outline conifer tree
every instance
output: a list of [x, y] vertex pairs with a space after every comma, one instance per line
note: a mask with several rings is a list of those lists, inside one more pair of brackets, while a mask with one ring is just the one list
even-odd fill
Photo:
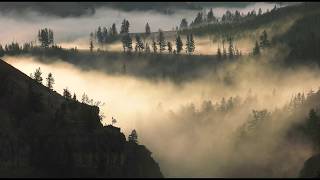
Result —
[[138, 51], [141, 52], [143, 49], [144, 51], [144, 45], [139, 35], [138, 34], [134, 37], [136, 38], [136, 43]]
[[155, 53], [157, 53], [157, 44], [153, 38], [152, 46], [154, 54]]
[[41, 67], [37, 68], [33, 76], [34, 80], [35, 80], [39, 83], [42, 84], [42, 82], [43, 78], [41, 77], [42, 73], [40, 68]]
[[93, 52], [94, 45], [93, 44], [93, 33], [90, 33], [90, 47], [89, 45], [90, 52]]
[[114, 23], [113, 22], [111, 29], [111, 34], [112, 36], [116, 36], [118, 33], [116, 28], [116, 24]]
[[138, 136], [136, 130], [134, 129], [129, 136], [128, 139], [129, 142], [138, 143]]
[[260, 53], [260, 47], [257, 41], [256, 40], [255, 47], [253, 49], [253, 55], [259, 55]]
[[184, 17], [181, 21], [180, 26], [180, 30], [182, 30], [188, 28], [188, 23], [186, 19]]
[[220, 47], [218, 47], [217, 51], [217, 55], [218, 59], [221, 59], [222, 57], [222, 55]]
[[231, 36], [228, 41], [229, 41], [229, 49], [228, 47], [229, 53], [229, 58], [232, 59], [233, 59], [234, 55], [234, 49], [233, 44]]
[[71, 94], [69, 90], [67, 89], [69, 88], [65, 88], [64, 90], [63, 88], [63, 97], [65, 97], [67, 99], [71, 99]]
[[261, 48], [265, 48], [270, 46], [270, 43], [268, 39], [267, 32], [266, 33], [265, 29], [260, 37], [260, 46]]
[[161, 54], [165, 49], [166, 45], [164, 34], [163, 31], [159, 29], [159, 33], [158, 40], [159, 50]]
[[172, 46], [171, 42], [168, 42], [167, 44], [169, 53], [172, 53]]
[[77, 98], [75, 92], [72, 98], [74, 101], [77, 101]]
[[151, 30], [149, 24], [147, 23], [145, 27], [145, 33], [148, 37], [151, 33]]
[[46, 79], [47, 81], [47, 86], [49, 89], [53, 89], [54, 79], [52, 73], [49, 73]]
[[211, 8], [207, 15], [207, 21], [210, 22], [216, 21], [216, 19], [213, 13], [212, 8]]
[[178, 54], [180, 53], [183, 48], [183, 44], [180, 36], [179, 34], [176, 39], [176, 50]]

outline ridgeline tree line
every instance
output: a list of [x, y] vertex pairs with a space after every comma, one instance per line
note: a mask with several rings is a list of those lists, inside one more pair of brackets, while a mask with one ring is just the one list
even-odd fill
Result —
[[214, 15], [212, 8], [211, 8], [206, 15], [204, 12], [198, 12], [196, 16], [193, 21], [189, 24], [188, 23], [188, 22], [185, 17], [181, 20], [179, 28], [177, 26], [176, 29], [182, 31], [187, 29], [209, 24], [227, 24], [245, 22], [243, 21], [249, 20], [258, 16], [260, 16], [266, 13], [269, 13], [274, 11], [277, 10], [276, 4], [273, 9], [271, 11], [267, 10], [267, 12], [263, 13], [261, 8], [258, 9], [258, 14], [255, 9], [248, 11], [246, 15], [244, 13], [240, 13], [237, 9], [234, 13], [229, 10], [228, 10], [224, 13], [220, 19]]
[[[130, 24], [128, 20], [124, 19], [121, 25], [121, 30], [119, 34], [117, 31], [116, 25], [117, 24], [113, 23], [108, 32], [107, 27], [101, 27], [99, 26], [95, 33], [90, 33], [90, 50], [92, 51], [94, 47], [93, 42], [94, 41], [101, 46], [115, 41], [121, 39], [123, 50], [125, 52], [130, 52], [134, 51], [139, 53], [144, 51], [148, 53], [151, 52], [150, 44], [145, 42], [145, 39], [151, 35], [151, 29], [149, 23], [146, 24], [144, 33], [137, 33], [134, 35], [130, 35], [129, 30]], [[258, 13], [254, 10], [250, 11], [246, 14], [240, 13], [237, 9], [234, 13], [228, 10], [225, 12], [220, 20], [214, 15], [212, 7], [205, 16], [203, 12], [199, 12], [193, 21], [189, 25], [185, 17], [181, 20], [180, 27], [176, 27], [177, 37], [182, 33], [187, 33], [187, 40], [185, 49], [187, 54], [193, 54], [195, 47], [193, 37], [193, 33], [185, 30], [190, 29], [206, 24], [233, 24], [242, 22], [246, 20], [254, 18], [262, 15], [263, 14], [273, 12], [277, 10], [276, 4], [271, 11], [267, 10], [267, 12], [263, 13], [261, 8], [258, 9]], [[163, 30], [159, 29], [157, 41], [156, 41], [154, 35], [151, 43], [152, 50], [155, 54], [159, 50], [160, 53], [164, 52], [166, 46], [169, 53], [180, 53], [182, 49], [177, 47], [177, 46], [181, 46], [181, 43], [176, 41], [176, 49], [172, 49], [172, 42], [165, 42]], [[137, 40], [134, 46], [133, 44], [133, 39]], [[237, 51], [235, 48], [235, 55]], [[157, 44], [160, 47], [156, 47]], [[240, 56], [241, 52], [238, 53]], [[220, 57], [218, 52], [217, 55]]]
[[[133, 49], [133, 41], [131, 36], [129, 33], [129, 22], [124, 19], [121, 29], [120, 33], [122, 36], [121, 40], [123, 48], [123, 52], [131, 53], [132, 52], [139, 53], [145, 52], [146, 53], [162, 53], [166, 51], [170, 54], [179, 54], [185, 49], [185, 53], [190, 55], [194, 53], [196, 47], [194, 38], [193, 34], [187, 34], [185, 45], [183, 42], [181, 37], [179, 33], [177, 35], [174, 43], [166, 40], [163, 31], [159, 28], [157, 39], [153, 36], [151, 44], [151, 48], [149, 42], [145, 42], [145, 37], [150, 35], [150, 26], [146, 23], [146, 31], [143, 37], [139, 34], [135, 34], [135, 44]], [[38, 31], [38, 39], [40, 46], [36, 46], [33, 42], [25, 43], [21, 47], [17, 42], [13, 42], [10, 44], [6, 44], [4, 48], [0, 44], [0, 57], [6, 55], [4, 54], [13, 55], [18, 54], [22, 52], [27, 52], [30, 50], [40, 48], [47, 49], [51, 49], [62, 50], [61, 46], [57, 46], [54, 42], [54, 38], [52, 29], [45, 28]], [[242, 52], [235, 46], [233, 42], [233, 38], [229, 36], [225, 39], [222, 40], [222, 43], [218, 43], [217, 55], [218, 59], [232, 59], [236, 57], [242, 56]], [[255, 46], [251, 54], [256, 55], [260, 54], [260, 48], [266, 48], [270, 46], [270, 43], [268, 39], [267, 32], [263, 31], [262, 35], [260, 37], [260, 43], [256, 42]], [[90, 52], [93, 52], [94, 47], [93, 42], [93, 36], [91, 32], [90, 47], [89, 45]], [[117, 34], [116, 27], [114, 23], [111, 29], [115, 29], [113, 34]], [[95, 37], [100, 37], [100, 40], [106, 39], [102, 34]], [[76, 47], [70, 50], [77, 52], [77, 48]], [[226, 40], [228, 43], [228, 47], [225, 47]], [[102, 43], [106, 41], [101, 41]], [[219, 45], [222, 44], [222, 47]]]
[[[94, 49], [94, 42], [103, 47], [106, 43], [112, 43], [120, 39], [122, 43], [123, 52], [131, 53], [132, 51], [140, 53], [142, 52], [149, 53], [163, 53], [166, 49], [169, 54], [180, 54], [184, 49], [186, 54], [193, 54], [196, 48], [193, 33], [186, 34], [186, 43], [182, 42], [180, 31], [199, 25], [205, 23], [236, 23], [244, 19], [251, 17], [259, 16], [263, 14], [261, 9], [259, 7], [258, 16], [254, 9], [245, 16], [238, 11], [233, 13], [228, 10], [224, 13], [220, 21], [214, 14], [212, 9], [212, 7], [204, 18], [203, 12], [199, 12], [194, 20], [189, 25], [185, 18], [182, 19], [180, 25], [180, 29], [177, 33], [175, 41], [175, 49], [173, 42], [167, 41], [165, 39], [164, 33], [160, 28], [157, 37], [153, 36], [151, 42], [146, 42], [146, 38], [151, 36], [151, 29], [149, 23], [146, 23], [145, 28], [145, 32], [143, 33], [130, 34], [130, 24], [128, 20], [124, 19], [121, 24], [120, 31], [118, 32], [115, 22], [108, 28], [99, 26], [95, 32], [90, 34], [90, 39], [89, 48], [92, 53]], [[22, 52], [28, 52], [29, 50], [38, 48], [35, 42], [25, 43], [21, 47], [17, 42], [13, 42], [10, 44], [6, 44], [4, 48], [0, 44], [0, 56], [7, 54], [11, 55], [18, 54]], [[227, 55], [230, 58], [236, 57], [242, 55], [241, 51], [234, 47], [232, 38], [228, 36], [227, 40], [222, 40], [222, 50], [219, 44], [216, 55], [217, 55], [219, 59], [226, 59]], [[63, 49], [54, 43], [54, 31], [48, 28], [38, 30], [38, 41], [40, 45], [39, 47], [47, 49], [55, 49], [60, 50]], [[253, 50], [252, 54], [256, 55], [260, 53], [260, 48], [265, 47], [261, 45], [258, 47], [256, 42], [255, 48]], [[229, 50], [228, 55], [224, 46], [224, 41], [228, 41], [229, 45], [228, 50]], [[70, 49], [76, 52], [77, 47]], [[276, 10], [276, 6], [271, 10], [271, 12]], [[135, 43], [133, 46], [133, 37], [135, 39]], [[99, 47], [97, 50], [100, 51]]]
[[[194, 39], [196, 33], [192, 31], [186, 31], [186, 34], [178, 31], [174, 42], [166, 41], [164, 34], [166, 33], [161, 30], [156, 33], [152, 33], [149, 23], [146, 24], [144, 33], [131, 34], [129, 29], [130, 25], [128, 20], [123, 19], [119, 34], [115, 23], [114, 22], [108, 31], [107, 28], [101, 28], [95, 33], [91, 33], [90, 44], [90, 50], [93, 51], [95, 47], [93, 42], [97, 37], [101, 43], [108, 42], [108, 37], [121, 37], [124, 52], [152, 53], [161, 53], [165, 52], [169, 54], [177, 54], [186, 52], [188, 54], [193, 54], [196, 48], [196, 43]], [[307, 33], [314, 30], [313, 26], [318, 26], [318, 16], [310, 15], [296, 22], [293, 29], [283, 36], [273, 38], [272, 42], [284, 42], [294, 49], [290, 54], [291, 55], [290, 59], [294, 59], [295, 56], [299, 57], [310, 56], [310, 58], [319, 56], [319, 54], [316, 50], [318, 38], [315, 32]], [[54, 42], [54, 33], [50, 28], [39, 29], [38, 36], [38, 43], [34, 42], [26, 43], [20, 46], [17, 42], [13, 42], [4, 46], [4, 47], [0, 45], [0, 56], [21, 54], [28, 52], [33, 52], [37, 53], [47, 49], [54, 54], [65, 50], [58, 46]], [[230, 31], [229, 37], [225, 38], [222, 42], [218, 42], [218, 48], [215, 54], [220, 59], [234, 58], [243, 54], [235, 45], [232, 33]], [[258, 55], [265, 49], [271, 46], [271, 42], [266, 31], [264, 31], [258, 40], [252, 45], [254, 46], [250, 55]], [[226, 12], [223, 19], [237, 19], [235, 13], [228, 13]], [[303, 39], [293, 33], [308, 34], [308, 40], [300, 40]], [[269, 12], [272, 17], [282, 12], [276, 8]], [[205, 19], [216, 19], [211, 9]], [[145, 38], [150, 36], [153, 34], [153, 39], [149, 42], [145, 42]], [[297, 41], [303, 41], [302, 46], [304, 47], [297, 48], [300, 43]], [[253, 17], [256, 11], [252, 11], [246, 15], [249, 16], [251, 13]], [[185, 42], [181, 41], [184, 35], [187, 37]], [[76, 47], [70, 50], [73, 52], [78, 52]], [[182, 24], [186, 25], [187, 23], [184, 18]], [[258, 13], [257, 18], [260, 14], [263, 15], [267, 13]], [[303, 26], [312, 26], [309, 28], [303, 28]], [[225, 43], [229, 44], [225, 47]]]

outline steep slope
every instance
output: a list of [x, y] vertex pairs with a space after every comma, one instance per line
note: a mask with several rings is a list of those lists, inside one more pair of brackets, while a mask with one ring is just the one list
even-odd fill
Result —
[[99, 117], [99, 108], [78, 102], [70, 99], [66, 99], [57, 93], [38, 83], [13, 67], [1, 60], [0, 61], [0, 176], [3, 177], [162, 177], [158, 164], [152, 159], [151, 154], [143, 145], [139, 145], [131, 142], [127, 142], [124, 134], [120, 132], [120, 129], [113, 126], [102, 126]]
[[320, 25], [320, 7], [318, 12], [313, 14], [308, 15], [296, 21], [290, 29], [284, 34], [280, 36], [275, 37], [273, 41], [278, 42], [285, 44], [290, 48], [290, 52], [288, 58], [288, 63], [304, 63], [315, 62], [319, 65], [319, 60], [320, 54], [318, 50], [320, 46], [320, 37], [319, 33]]
[[311, 157], [307, 160], [305, 162], [303, 167], [300, 172], [299, 177], [302, 178], [319, 178], [320, 176], [320, 154], [318, 154]]

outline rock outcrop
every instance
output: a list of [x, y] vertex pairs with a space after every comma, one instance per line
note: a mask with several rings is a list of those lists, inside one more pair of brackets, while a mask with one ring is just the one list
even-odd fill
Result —
[[300, 172], [299, 177], [302, 178], [319, 178], [320, 176], [320, 154], [318, 154], [311, 157], [307, 160], [305, 162], [303, 167]]
[[32, 79], [0, 59], [0, 177], [163, 177], [158, 165], [151, 156], [151, 152], [144, 146], [126, 140], [125, 135], [121, 133], [120, 128], [112, 126], [103, 126], [100, 121], [99, 114], [99, 108], [65, 98]]

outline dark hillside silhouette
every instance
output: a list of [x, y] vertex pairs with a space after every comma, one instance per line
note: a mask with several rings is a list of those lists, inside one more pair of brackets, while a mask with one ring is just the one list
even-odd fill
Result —
[[2, 60], [0, 60], [0, 77], [1, 81], [0, 90], [0, 120], [1, 118], [0, 139], [1, 148], [0, 153], [0, 176], [3, 177], [162, 177], [158, 164], [152, 159], [151, 154], [143, 145], [133, 144], [129, 143], [120, 129], [113, 126], [103, 126], [100, 121], [98, 106], [92, 106], [66, 98], [24, 74]]

